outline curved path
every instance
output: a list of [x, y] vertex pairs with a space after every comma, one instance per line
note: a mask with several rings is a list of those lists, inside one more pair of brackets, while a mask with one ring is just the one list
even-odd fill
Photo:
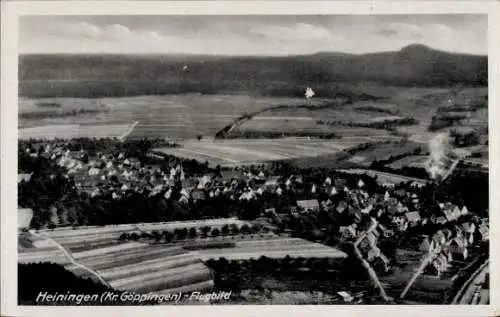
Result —
[[110, 288], [112, 287], [95, 271], [89, 268], [84, 265], [77, 262], [76, 261], [68, 250], [51, 238], [40, 234], [30, 230], [30, 234], [32, 234], [32, 235], [49, 241], [62, 251], [64, 254], [73, 265], [77, 267], [81, 268], [88, 272], [92, 275], [96, 277], [102, 284]]

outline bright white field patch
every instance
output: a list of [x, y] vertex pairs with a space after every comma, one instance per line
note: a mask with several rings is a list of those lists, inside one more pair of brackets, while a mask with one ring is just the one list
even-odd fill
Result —
[[37, 139], [53, 139], [57, 138], [64, 139], [83, 138], [81, 137], [92, 138], [124, 138], [134, 129], [137, 123], [124, 124], [102, 124], [104, 125], [76, 124], [46, 125], [19, 129], [19, 139], [28, 139], [32, 138]]
[[378, 117], [375, 117], [368, 120], [371, 122], [384, 122], [388, 121], [388, 122], [402, 119], [402, 117], [398, 116], [382, 116]]
[[337, 153], [338, 152], [367, 141], [366, 137], [362, 138], [351, 138], [336, 140], [326, 140], [302, 138], [260, 139], [212, 140], [191, 140], [184, 142], [180, 148], [161, 148], [155, 149], [155, 151], [170, 155], [203, 161], [207, 161], [212, 164], [230, 165], [240, 163], [254, 163], [277, 160], [283, 160], [304, 157], [311, 157]]

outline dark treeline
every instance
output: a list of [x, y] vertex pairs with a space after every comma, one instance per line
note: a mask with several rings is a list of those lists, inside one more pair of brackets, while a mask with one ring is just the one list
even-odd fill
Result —
[[[151, 149], [159, 147], [180, 147], [177, 143], [160, 138], [149, 138], [120, 140], [116, 138], [91, 138], [82, 137], [69, 140], [65, 139], [57, 139], [52, 140], [53, 146], [61, 146], [70, 151], [79, 151], [84, 150], [87, 156], [95, 156], [99, 153], [104, 154], [112, 154], [117, 157], [121, 153], [126, 157], [145, 157], [145, 154]], [[46, 140], [37, 139], [19, 140], [19, 157], [24, 160], [27, 159], [26, 151], [42, 153], [45, 148], [43, 144]]]
[[88, 114], [107, 113], [107, 110], [99, 109], [74, 109], [70, 110], [54, 110], [46, 111], [24, 112], [19, 112], [19, 118], [24, 119], [37, 119], [54, 118], [58, 118], [71, 117], [79, 115]]
[[445, 115], [433, 116], [430, 124], [428, 127], [428, 131], [434, 132], [447, 127], [450, 127], [456, 124], [461, 122], [461, 120], [467, 119], [467, 115], [459, 115], [447, 114]]
[[[356, 283], [367, 279], [363, 269], [360, 265], [347, 260], [343, 262], [338, 259], [318, 258], [293, 258], [289, 256], [278, 259], [270, 258], [263, 256], [257, 259], [234, 261], [223, 258], [216, 260], [209, 260], [206, 264], [214, 270], [215, 284], [215, 288], [221, 290], [237, 292], [246, 289], [260, 289], [265, 288], [265, 279], [279, 279], [282, 284], [286, 284], [288, 289], [296, 291], [322, 291], [330, 294], [334, 294], [338, 291], [331, 288], [332, 282], [337, 285], [352, 286]], [[350, 265], [348, 270], [341, 270], [345, 265]], [[346, 274], [339, 274], [340, 270], [350, 272]], [[355, 276], [355, 280], [351, 279]]]
[[475, 130], [470, 131], [463, 133], [453, 129], [450, 132], [450, 138], [451, 138], [454, 145], [454, 146], [459, 147], [464, 147], [476, 145], [480, 144], [480, 132]]
[[389, 119], [377, 122], [356, 122], [334, 121], [328, 121], [318, 120], [317, 123], [322, 124], [336, 126], [359, 127], [390, 130], [396, 126], [407, 125], [415, 125], [419, 123], [419, 120], [409, 117], [394, 119]]
[[244, 131], [234, 131], [225, 137], [229, 139], [241, 138], [260, 139], [258, 138], [271, 139], [275, 139], [287, 137], [312, 137], [322, 139], [340, 139], [342, 136], [336, 133], [328, 132], [300, 131], [290, 132], [283, 132], [261, 131], [251, 131], [248, 130]]
[[397, 109], [387, 109], [379, 107], [373, 106], [362, 106], [360, 107], [356, 107], [356, 110], [361, 111], [375, 112], [388, 114], [392, 115], [396, 115], [400, 113], [399, 112]]

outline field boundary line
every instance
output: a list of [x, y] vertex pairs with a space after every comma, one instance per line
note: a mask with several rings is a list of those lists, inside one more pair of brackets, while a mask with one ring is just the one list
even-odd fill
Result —
[[130, 128], [121, 136], [120, 135], [120, 140], [124, 140], [128, 135], [132, 133], [135, 128], [138, 124], [139, 123], [138, 121], [134, 121]]
[[100, 274], [84, 265], [77, 262], [76, 261], [70, 253], [60, 244], [53, 239], [44, 235], [37, 233], [34, 231], [30, 231], [31, 234], [37, 237], [48, 240], [49, 241], [59, 248], [70, 261], [71, 263], [72, 264], [76, 266], [85, 270], [93, 275], [98, 278], [99, 281], [106, 286], [110, 288], [112, 287], [100, 276]]

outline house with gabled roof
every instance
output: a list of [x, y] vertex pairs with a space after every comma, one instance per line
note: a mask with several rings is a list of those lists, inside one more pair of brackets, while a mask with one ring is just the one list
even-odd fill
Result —
[[432, 239], [437, 247], [438, 246], [445, 244], [443, 243], [446, 243], [446, 238], [442, 230], [438, 230], [432, 237]]
[[421, 220], [420, 213], [417, 211], [413, 211], [411, 212], [406, 212], [404, 216], [405, 218], [411, 226], [413, 226], [417, 225], [420, 221]]
[[459, 236], [451, 240], [449, 245], [450, 253], [454, 256], [452, 257], [457, 258], [461, 260], [466, 260], [468, 256], [468, 251], [465, 243], [463, 237]]
[[337, 205], [336, 210], [338, 213], [342, 213], [346, 210], [348, 206], [346, 202], [343, 200], [341, 200]]
[[484, 241], [489, 240], [489, 228], [487, 224], [485, 223], [481, 223], [475, 233], [475, 240], [478, 241]]
[[18, 183], [25, 182], [29, 182], [31, 178], [32, 174], [33, 173], [19, 173], [18, 176]]
[[199, 189], [195, 189], [191, 192], [191, 196], [194, 202], [199, 201], [201, 201], [206, 199], [206, 194], [204, 190]]
[[353, 225], [348, 225], [350, 226], [340, 226], [339, 231], [340, 236], [343, 241], [349, 241], [354, 239], [357, 235], [356, 229], [355, 229]]
[[29, 226], [33, 217], [33, 210], [29, 208], [18, 208], [17, 215], [17, 225], [18, 229], [25, 229], [29, 228]]
[[297, 202], [297, 206], [303, 210], [307, 212], [318, 212], [320, 208], [320, 206], [318, 200], [314, 199], [310, 199], [312, 200], [298, 200]]

